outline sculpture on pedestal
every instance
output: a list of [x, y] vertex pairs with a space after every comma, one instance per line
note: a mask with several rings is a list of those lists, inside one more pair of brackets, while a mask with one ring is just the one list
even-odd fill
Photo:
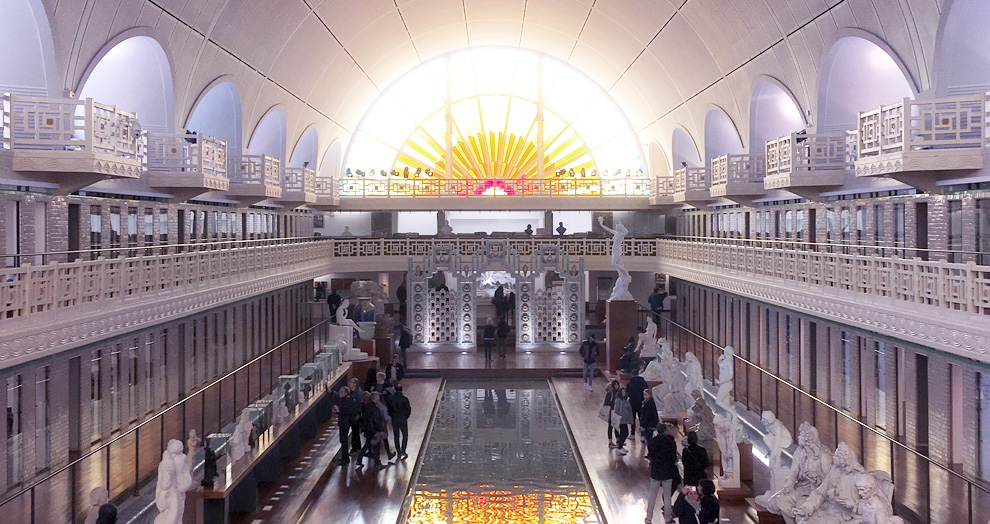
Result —
[[766, 509], [793, 519], [795, 515], [794, 510], [803, 504], [810, 495], [822, 482], [832, 467], [832, 452], [820, 443], [818, 429], [804, 421], [798, 428], [798, 445], [793, 455], [791, 467], [778, 472], [776, 492], [772, 494], [766, 502], [760, 502]]
[[181, 524], [185, 501], [185, 492], [189, 490], [192, 484], [192, 479], [183, 450], [183, 445], [181, 441], [173, 439], [169, 441], [162, 455], [162, 460], [159, 465], [155, 496], [155, 503], [159, 513], [155, 519], [153, 524]]
[[228, 442], [229, 455], [231, 462], [238, 462], [250, 449], [249, 441], [251, 432], [253, 428], [249, 419], [247, 412], [243, 411], [240, 416]]
[[670, 417], [676, 416], [681, 413], [687, 412], [692, 405], [693, 399], [689, 393], [685, 393], [685, 376], [677, 369], [669, 375], [668, 393], [663, 397], [662, 404], [662, 415]]
[[657, 360], [657, 355], [659, 347], [657, 343], [657, 327], [652, 318], [648, 318], [646, 331], [639, 334], [636, 351], [641, 358], [651, 357]]
[[104, 487], [97, 487], [90, 491], [89, 497], [90, 503], [90, 507], [87, 511], [86, 517], [84, 521], [85, 524], [95, 524], [99, 514], [100, 507], [108, 502], [108, 490]]
[[373, 340], [375, 331], [377, 309], [373, 302], [373, 298], [383, 293], [383, 289], [381, 285], [376, 282], [368, 280], [360, 280], [352, 283], [350, 287], [351, 294], [357, 301], [354, 307], [354, 320], [359, 336], [363, 340]]
[[194, 467], [193, 463], [195, 454], [195, 450], [199, 445], [201, 441], [195, 429], [190, 429], [187, 441], [187, 464], [191, 471]]
[[859, 499], [856, 482], [861, 475], [866, 473], [864, 468], [857, 460], [854, 452], [846, 443], [840, 442], [833, 456], [832, 467], [826, 475], [823, 481], [800, 506], [793, 510], [797, 524], [830, 524], [850, 522], [857, 522], [860, 518], [858, 513]]
[[766, 433], [763, 439], [768, 448], [770, 476], [770, 489], [762, 495], [756, 497], [756, 502], [771, 511], [778, 511], [772, 499], [774, 494], [781, 490], [781, 479], [787, 475], [788, 470], [781, 462], [781, 452], [792, 444], [792, 436], [789, 430], [776, 417], [772, 411], [763, 411], [762, 418], [766, 429]]
[[275, 424], [282, 424], [289, 418], [290, 414], [284, 396], [276, 400], [273, 404], [273, 420]]
[[684, 370], [686, 377], [686, 382], [684, 390], [687, 394], [692, 395], [694, 391], [702, 391], [704, 384], [703, 373], [700, 361], [691, 352], [685, 353], [684, 366]]
[[691, 393], [694, 399], [694, 404], [690, 409], [690, 414], [687, 425], [689, 431], [695, 431], [698, 437], [698, 443], [707, 450], [709, 457], [715, 457], [716, 441], [716, 430], [714, 424], [714, 414], [710, 407], [706, 403], [700, 390], [696, 390]]
[[367, 358], [367, 354], [353, 347], [354, 332], [360, 332], [358, 325], [352, 320], [347, 317], [349, 304], [349, 300], [345, 299], [338, 308], [336, 316], [337, 325], [328, 326], [328, 337], [331, 344], [337, 345], [339, 349], [341, 360], [346, 361], [363, 360]]
[[611, 249], [611, 267], [618, 272], [618, 276], [609, 300], [635, 300], [628, 289], [631, 283], [631, 277], [629, 272], [624, 263], [622, 244], [625, 237], [629, 232], [621, 222], [617, 222], [614, 229], [608, 227], [604, 225], [604, 217], [600, 216], [598, 218], [599, 224], [603, 229], [613, 235]]
[[717, 360], [719, 371], [717, 386], [716, 405], [727, 411], [733, 411], [730, 397], [734, 382], [734, 350], [731, 346], [727, 346], [723, 349], [723, 353]]

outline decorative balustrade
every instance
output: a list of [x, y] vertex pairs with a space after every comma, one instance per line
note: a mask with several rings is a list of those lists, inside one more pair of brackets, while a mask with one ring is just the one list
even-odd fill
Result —
[[709, 194], [714, 197], [741, 195], [757, 195], [765, 192], [763, 180], [766, 170], [766, 164], [765, 157], [761, 155], [741, 154], [728, 154], [712, 158], [712, 183]]
[[676, 202], [700, 202], [712, 200], [709, 189], [709, 177], [706, 168], [702, 167], [682, 167], [674, 172], [673, 182], [674, 190], [673, 200]]
[[972, 169], [982, 169], [982, 150], [988, 146], [987, 127], [990, 123], [987, 113], [988, 94], [921, 101], [906, 98], [898, 103], [858, 114], [858, 157], [855, 168], [857, 176], [881, 176], [899, 172]]
[[226, 142], [201, 134], [172, 134], [148, 133], [145, 163], [145, 170], [149, 173], [151, 186], [174, 189], [181, 193], [184, 188], [193, 196], [206, 191], [226, 191], [229, 187], [229, 181], [227, 177], [227, 157]]
[[279, 200], [284, 204], [296, 206], [315, 203], [317, 201], [316, 188], [316, 174], [314, 170], [306, 167], [294, 167], [285, 169], [283, 173], [282, 196]]
[[389, 176], [381, 178], [343, 177], [340, 182], [340, 196], [345, 198], [392, 197], [451, 197], [566, 196], [650, 197], [651, 185], [649, 177], [603, 178], [575, 179], [571, 178], [523, 179], [467, 179], [407, 178]]
[[281, 179], [281, 168], [279, 159], [265, 155], [241, 155], [238, 172], [230, 174], [230, 188], [228, 192], [233, 196], [245, 197], [245, 203], [255, 203], [266, 198], [280, 198], [282, 194]]
[[159, 296], [175, 293], [188, 293], [199, 288], [209, 288], [230, 280], [243, 280], [252, 273], [270, 277], [291, 272], [315, 263], [328, 269], [327, 241], [307, 239], [224, 242], [200, 246], [190, 245], [187, 251], [178, 246], [163, 254], [152, 254], [170, 248], [165, 246], [139, 251], [140, 256], [58, 262], [35, 266], [30, 264], [0, 269], [0, 323], [46, 313], [45, 318], [52, 319], [61, 311], [81, 309], [106, 311], [130, 300], [147, 302]]
[[766, 176], [764, 180], [765, 189], [781, 189], [810, 186], [820, 187], [837, 186], [842, 185], [846, 172], [852, 172], [856, 149], [855, 131], [843, 135], [791, 134], [766, 142]]
[[82, 178], [87, 184], [109, 176], [129, 178], [140, 177], [141, 133], [136, 115], [89, 99], [83, 100], [3, 95], [0, 104], [3, 108], [3, 146], [14, 150], [14, 171], [39, 172], [46, 174], [90, 174], [95, 176]]

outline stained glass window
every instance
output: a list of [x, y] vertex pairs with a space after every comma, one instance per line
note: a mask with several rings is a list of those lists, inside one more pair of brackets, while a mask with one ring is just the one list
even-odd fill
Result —
[[[499, 48], [461, 50], [434, 59], [406, 73], [380, 96], [363, 118], [349, 146], [345, 162], [345, 177], [357, 177], [481, 181], [478, 191], [510, 187], [502, 184], [511, 180], [513, 191], [525, 192], [525, 180], [551, 179], [607, 179], [645, 176], [641, 145], [627, 118], [604, 90], [584, 75], [560, 61], [528, 51]], [[401, 186], [392, 185], [392, 194]]]

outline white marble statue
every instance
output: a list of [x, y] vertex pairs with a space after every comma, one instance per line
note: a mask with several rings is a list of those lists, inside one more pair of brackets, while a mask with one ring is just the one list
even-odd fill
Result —
[[640, 375], [645, 380], [648, 382], [654, 382], [662, 380], [662, 367], [659, 359], [654, 359], [649, 362], [644, 370]]
[[646, 331], [640, 334], [637, 342], [636, 351], [640, 358], [652, 357], [657, 361], [659, 346], [657, 343], [657, 326], [652, 318], [648, 318], [647, 323]]
[[782, 422], [778, 420], [772, 411], [763, 411], [762, 418], [766, 429], [766, 433], [763, 438], [764, 442], [767, 446], [769, 455], [770, 487], [768, 491], [762, 495], [756, 497], [756, 502], [771, 511], [777, 511], [772, 499], [774, 494], [781, 489], [781, 479], [787, 475], [788, 469], [782, 464], [781, 457], [782, 452], [792, 444], [792, 435]]
[[232, 463], [237, 462], [250, 451], [250, 435], [253, 428], [247, 413], [245, 409], [240, 415], [234, 429], [228, 442], [228, 455]]
[[154, 524], [181, 524], [185, 503], [185, 492], [192, 487], [192, 478], [183, 449], [183, 445], [181, 441], [173, 439], [169, 441], [165, 450], [158, 468], [158, 474], [155, 495], [155, 503], [159, 513], [154, 520]]
[[631, 283], [631, 277], [629, 272], [625, 265], [623, 258], [623, 241], [628, 231], [621, 222], [617, 222], [614, 229], [608, 227], [604, 225], [604, 217], [599, 216], [599, 223], [602, 228], [613, 235], [611, 249], [611, 266], [619, 274], [611, 294], [609, 300], [626, 300], [631, 301], [635, 299], [628, 290]]
[[738, 444], [740, 429], [737, 414], [732, 410], [728, 416], [720, 414], [715, 415], [714, 424], [716, 431], [716, 439], [720, 451], [722, 475], [718, 477], [719, 488], [741, 488], [741, 479]]
[[187, 464], [190, 470], [194, 470], [194, 465], [193, 463], [195, 455], [195, 451], [199, 446], [201, 440], [195, 429], [191, 429], [188, 436], [186, 444], [187, 444]]
[[759, 503], [767, 509], [791, 519], [795, 517], [794, 510], [803, 504], [812, 492], [816, 490], [832, 467], [832, 452], [820, 442], [818, 430], [808, 422], [803, 422], [798, 429], [798, 445], [793, 454], [791, 466], [778, 472], [777, 483], [777, 491], [767, 500]]
[[108, 490], [104, 487], [96, 487], [89, 492], [90, 506], [83, 524], [95, 524], [98, 517], [100, 507], [108, 502]]
[[687, 422], [687, 427], [689, 431], [695, 431], [698, 437], [698, 444], [705, 448], [711, 458], [715, 458], [716, 442], [716, 430], [714, 424], [714, 413], [705, 401], [700, 389], [692, 392], [694, 403], [689, 412], [690, 416]]
[[703, 373], [701, 363], [693, 353], [689, 352], [685, 354], [684, 365], [684, 372], [686, 376], [686, 382], [684, 390], [690, 396], [695, 391], [702, 391], [704, 383]]
[[862, 524], [903, 524], [903, 520], [899, 517], [893, 515], [892, 500], [892, 481], [885, 472], [875, 471], [867, 474], [862, 474], [857, 477], [855, 483], [859, 499], [859, 515], [862, 520]]
[[684, 375], [677, 370], [669, 376], [668, 390], [662, 401], [662, 406], [661, 415], [669, 417], [674, 417], [681, 413], [687, 412], [693, 403], [693, 399], [691, 395], [685, 392], [685, 387], [686, 381]]
[[337, 325], [344, 326], [350, 326], [356, 331], [359, 329], [356, 323], [352, 319], [348, 318], [349, 307], [350, 305], [349, 299], [344, 299], [337, 310], [336, 317]]
[[801, 505], [794, 509], [795, 520], [799, 524], [823, 524], [860, 523], [858, 508], [860, 497], [855, 482], [861, 475], [866, 473], [864, 468], [858, 461], [853, 450], [844, 442], [840, 442], [833, 456], [832, 467], [826, 475], [822, 482]]
[[716, 404], [726, 411], [732, 411], [731, 398], [730, 398], [734, 383], [734, 350], [731, 346], [727, 346], [723, 349], [723, 353], [717, 360], [719, 371], [716, 398]]
[[347, 317], [349, 305], [349, 300], [345, 298], [338, 309], [336, 317], [337, 321], [336, 325], [328, 326], [328, 334], [329, 342], [338, 346], [340, 353], [341, 361], [355, 361], [367, 359], [368, 354], [359, 350], [353, 346], [354, 333], [356, 331], [360, 333], [360, 328], [353, 320]]
[[274, 424], [282, 424], [289, 418], [290, 414], [286, 404], [284, 395], [273, 402], [273, 418]]

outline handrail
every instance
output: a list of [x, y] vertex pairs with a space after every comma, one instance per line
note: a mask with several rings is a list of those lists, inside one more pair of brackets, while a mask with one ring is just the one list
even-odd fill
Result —
[[[816, 402], [838, 415], [873, 433], [879, 437], [947, 472], [959, 479], [972, 485], [986, 494], [990, 494], [990, 487], [984, 486], [982, 481], [952, 470], [949, 466], [940, 463], [878, 430], [814, 395], [804, 390], [799, 386], [741, 356], [737, 353], [733, 353], [734, 358], [752, 368]], [[723, 350], [725, 346], [719, 344], [666, 317], [661, 317], [661, 321], [672, 325], [719, 350]]]
[[[253, 247], [250, 245], [277, 243], [299, 243], [328, 240], [332, 237], [276, 237], [267, 239], [215, 240], [177, 244], [143, 244], [113, 247], [81, 249], [77, 250], [53, 251], [26, 253], [22, 252], [14, 253], [0, 253], [0, 258], [25, 257], [49, 256], [75, 254], [81, 255], [93, 253], [102, 254], [113, 252], [143, 250], [158, 250], [176, 248], [204, 248], [227, 249], [234, 247]], [[239, 244], [238, 246], [214, 247], [218, 245], [229, 245], [231, 244]], [[125, 241], [122, 236], [121, 244]]]
[[[863, 250], [868, 249], [878, 249], [900, 251], [940, 253], [952, 253], [968, 255], [990, 255], [990, 252], [982, 251], [970, 251], [958, 249], [948, 249], [926, 248], [891, 245], [887, 243], [879, 244], [856, 244], [836, 242], [815, 242], [774, 238], [759, 239], [747, 238], [708, 236], [674, 235], [666, 235], [658, 238], [663, 240], [692, 241], [716, 244], [732, 245], [747, 244], [760, 244], [751, 247], [767, 247], [763, 244], [790, 245], [806, 248], [813, 246], [827, 248]], [[802, 249], [806, 251], [816, 251], [812, 249]]]
[[160, 419], [173, 410], [178, 408], [187, 402], [203, 394], [209, 389], [232, 377], [237, 373], [266, 357], [290, 343], [330, 323], [328, 318], [323, 320], [250, 360], [219, 378], [207, 384], [202, 385], [193, 393], [185, 397], [158, 413], [115, 437], [99, 447], [88, 452], [71, 462], [59, 468], [0, 502], [0, 508], [23, 495], [28, 493], [38, 486], [48, 481], [94, 455], [106, 449], [115, 443], [136, 432], [149, 423]]

